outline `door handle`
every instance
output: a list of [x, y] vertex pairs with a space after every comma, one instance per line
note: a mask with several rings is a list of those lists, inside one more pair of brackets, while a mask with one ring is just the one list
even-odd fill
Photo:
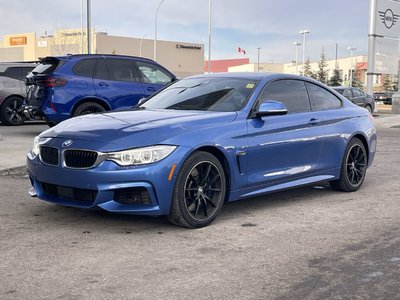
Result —
[[99, 82], [98, 85], [102, 87], [105, 87], [109, 86], [108, 83], [104, 82]]
[[319, 122], [320, 124], [320, 120], [315, 118], [311, 118], [308, 122], [308, 124], [313, 126], [318, 124]]
[[147, 87], [147, 91], [151, 92], [155, 92], [156, 90], [156, 88], [152, 87]]

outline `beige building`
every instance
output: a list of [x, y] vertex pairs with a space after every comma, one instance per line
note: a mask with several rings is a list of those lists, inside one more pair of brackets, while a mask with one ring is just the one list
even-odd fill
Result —
[[[87, 49], [86, 36], [86, 31], [81, 32], [81, 29], [63, 29], [55, 31], [52, 35], [37, 36], [34, 32], [29, 33], [13, 34], [4, 35], [3, 39], [0, 43], [0, 62], [35, 61], [40, 57], [51, 56], [57, 56], [69, 54], [77, 54], [86, 53]], [[204, 57], [204, 44], [176, 41], [169, 41], [157, 40], [157, 61], [179, 77], [184, 77], [203, 73]], [[140, 56], [153, 59], [154, 40], [150, 39], [123, 37], [109, 35], [103, 32], [95, 32], [92, 29], [92, 53], [129, 55], [134, 56]]]

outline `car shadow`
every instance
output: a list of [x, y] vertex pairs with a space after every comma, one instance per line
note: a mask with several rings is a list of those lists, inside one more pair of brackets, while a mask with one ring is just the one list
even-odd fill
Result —
[[[57, 205], [44, 202], [39, 205], [35, 205], [30, 212], [38, 219], [42, 219], [45, 223], [50, 223], [53, 228], [58, 226], [63, 227], [67, 226], [72, 229], [76, 229], [86, 234], [95, 233], [109, 234], [122, 233], [128, 234], [149, 231], [159, 233], [180, 231], [182, 228], [171, 225], [165, 216], [156, 217], [148, 216], [117, 214], [111, 213], [101, 210], [85, 210]], [[214, 222], [209, 226], [198, 230], [205, 230], [231, 220], [239, 219], [245, 215], [250, 215], [257, 211], [267, 211], [279, 207], [290, 206], [302, 201], [313, 201], [323, 197], [327, 193], [338, 193], [330, 188], [326, 183], [321, 185], [311, 186], [298, 188], [245, 199], [229, 203], [225, 203], [220, 214]]]

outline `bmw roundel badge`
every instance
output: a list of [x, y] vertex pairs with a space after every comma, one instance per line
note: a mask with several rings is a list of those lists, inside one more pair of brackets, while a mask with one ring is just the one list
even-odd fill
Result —
[[71, 140], [67, 140], [63, 142], [62, 147], [68, 147], [72, 145], [73, 143], [73, 141]]

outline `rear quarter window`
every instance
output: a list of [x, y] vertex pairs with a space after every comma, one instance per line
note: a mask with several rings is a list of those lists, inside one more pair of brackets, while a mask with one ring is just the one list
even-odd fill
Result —
[[51, 59], [46, 59], [42, 60], [40, 64], [35, 68], [32, 71], [33, 74], [48, 74], [54, 71], [60, 67], [64, 64], [64, 61], [62, 61], [59, 59], [53, 58], [49, 58]]
[[340, 99], [338, 98], [333, 94], [327, 90], [315, 84], [310, 83], [306, 81], [306, 85], [310, 100], [311, 105], [311, 109], [314, 111], [323, 110], [336, 109], [340, 108], [342, 104]]
[[73, 70], [73, 72], [77, 75], [87, 77], [92, 77], [95, 69], [96, 63], [96, 59], [84, 59], [79, 61], [74, 65]]

